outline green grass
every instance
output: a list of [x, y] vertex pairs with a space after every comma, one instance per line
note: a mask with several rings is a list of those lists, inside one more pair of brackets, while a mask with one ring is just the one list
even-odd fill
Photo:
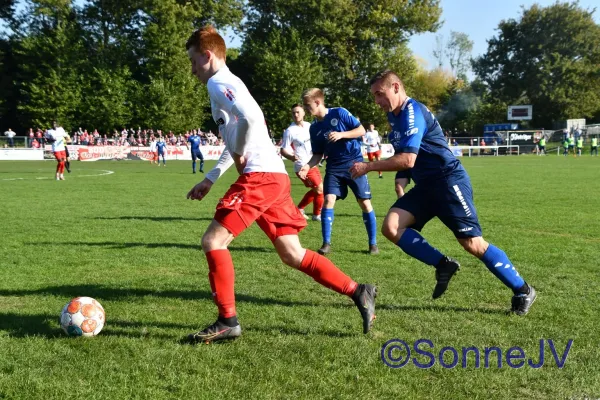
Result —
[[[2, 207], [0, 250], [0, 398], [35, 399], [85, 398], [89, 399], [342, 398], [547, 399], [600, 397], [600, 375], [598, 327], [600, 230], [598, 175], [600, 159], [522, 156], [463, 159], [472, 181], [485, 238], [505, 250], [521, 274], [539, 290], [538, 300], [527, 317], [507, 315], [511, 294], [481, 263], [464, 252], [448, 230], [437, 219], [426, 226], [424, 236], [441, 251], [460, 260], [462, 268], [443, 297], [433, 302], [430, 297], [434, 282], [434, 270], [409, 257], [379, 235], [381, 255], [366, 255], [367, 240], [358, 205], [351, 199], [337, 203], [331, 259], [357, 281], [377, 283], [379, 290], [377, 320], [371, 335], [362, 335], [360, 317], [350, 300], [321, 287], [308, 277], [281, 264], [265, 235], [254, 225], [230, 245], [236, 269], [237, 308], [244, 333], [240, 340], [223, 344], [186, 346], [177, 343], [185, 335], [214, 321], [217, 312], [211, 298], [205, 258], [199, 248], [200, 237], [212, 218], [215, 204], [235, 177], [232, 168], [201, 203], [188, 201], [184, 196], [200, 176], [190, 174], [190, 162], [170, 162], [166, 169], [135, 161], [75, 163], [65, 182], [51, 181], [54, 169], [54, 162], [0, 162], [0, 203]], [[432, 369], [420, 369], [410, 363], [400, 370], [386, 367], [379, 358], [382, 344], [395, 337], [411, 343], [423, 337], [435, 343], [434, 354], [444, 346], [521, 347], [536, 361], [540, 339], [554, 339], [560, 356], [569, 338], [575, 340], [563, 369], [558, 368], [548, 347], [542, 369], [501, 367], [475, 368], [472, 355], [466, 368], [444, 369], [438, 362]], [[58, 319], [62, 306], [74, 296], [92, 296], [101, 302], [107, 312], [107, 325], [98, 337], [91, 339], [69, 339], [59, 330]], [[393, 173], [386, 173], [384, 179], [370, 179], [379, 226], [394, 198]], [[321, 243], [320, 225], [312, 222], [299, 236], [306, 247], [316, 249]], [[293, 195], [297, 202], [306, 189], [293, 177]], [[115, 171], [112, 175], [90, 176], [106, 170]]]

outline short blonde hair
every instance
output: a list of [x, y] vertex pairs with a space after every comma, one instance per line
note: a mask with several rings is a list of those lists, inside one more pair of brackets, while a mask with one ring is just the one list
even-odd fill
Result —
[[303, 92], [302, 97], [303, 100], [307, 99], [312, 100], [318, 99], [322, 101], [324, 101], [324, 94], [322, 90], [318, 88], [309, 88], [311, 89], [307, 89]]

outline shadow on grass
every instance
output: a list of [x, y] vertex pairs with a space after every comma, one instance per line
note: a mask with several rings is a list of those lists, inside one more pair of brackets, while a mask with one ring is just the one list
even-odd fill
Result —
[[165, 217], [143, 216], [122, 216], [120, 217], [96, 217], [93, 219], [100, 220], [147, 220], [157, 222], [187, 221], [212, 221], [213, 217]]
[[[66, 246], [70, 247], [77, 246], [104, 247], [108, 249], [127, 249], [139, 247], [151, 249], [162, 248], [174, 248], [200, 251], [200, 244], [170, 243], [125, 242], [124, 243], [118, 242], [80, 242], [74, 241], [72, 242], [26, 242], [25, 245], [38, 246]], [[228, 250], [235, 251], [241, 251], [267, 253], [273, 253], [275, 257], [275, 250], [271, 247], [239, 246], [231, 244]]]
[[[188, 300], [213, 300], [212, 293], [208, 291], [200, 290], [189, 291], [181, 290], [160, 290], [129, 288], [115, 288], [93, 285], [64, 285], [62, 286], [53, 286], [36, 289], [0, 289], [0, 296], [29, 296], [50, 295], [71, 298], [82, 296], [92, 297], [101, 302], [106, 301], [119, 301], [136, 297], [143, 297], [150, 296], [160, 298], [170, 298]], [[262, 298], [254, 296], [242, 294], [236, 294], [236, 301], [268, 306], [274, 305], [291, 307], [298, 306], [316, 306], [316, 303], [300, 301], [290, 301], [273, 298]]]
[[467, 312], [471, 313], [476, 312], [486, 314], [495, 314], [504, 315], [509, 314], [509, 311], [495, 308], [473, 307], [463, 307], [439, 305], [404, 305], [382, 304], [377, 304], [377, 310], [398, 311], [426, 311], [442, 312], [446, 313], [451, 312]]
[[[160, 339], [185, 343], [185, 338], [187, 334], [198, 330], [204, 327], [197, 324], [188, 324], [157, 322], [126, 321], [111, 319], [109, 314], [107, 324], [100, 335], [104, 337], [122, 337], [134, 339]], [[59, 326], [59, 315], [41, 314], [0, 313], [0, 331], [7, 331], [10, 337], [16, 338], [37, 337], [49, 339], [67, 339], [66, 335]], [[326, 329], [299, 329], [282, 326], [255, 326], [249, 325], [244, 327], [245, 331], [250, 333], [267, 334], [271, 336], [278, 335], [311, 336], [317, 335], [338, 338], [355, 337], [359, 334], [341, 330], [337, 331]], [[187, 333], [167, 333], [163, 330], [174, 330], [185, 330]]]

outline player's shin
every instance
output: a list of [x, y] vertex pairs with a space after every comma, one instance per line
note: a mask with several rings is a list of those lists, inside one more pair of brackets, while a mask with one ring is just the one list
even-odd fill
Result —
[[220, 318], [224, 319], [228, 319], [236, 316], [234, 287], [235, 275], [232, 258], [228, 249], [222, 250], [213, 250], [206, 253], [206, 257], [209, 265], [209, 279], [212, 291], [213, 299], [218, 308]]
[[424, 263], [433, 266], [437, 266], [444, 256], [443, 254], [433, 247], [415, 230], [408, 228], [404, 232], [396, 244], [406, 253]]
[[519, 293], [528, 293], [528, 288], [526, 284], [504, 252], [500, 249], [491, 244], [489, 244], [488, 248], [481, 258], [481, 260], [491, 272], [516, 294]]
[[196, 163], [195, 159], [192, 163], [192, 167], [194, 174], [196, 171]]
[[313, 202], [315, 194], [313, 190], [309, 190], [304, 196], [298, 205], [299, 210], [304, 210], [309, 204]]
[[363, 221], [365, 225], [367, 232], [369, 241], [369, 245], [374, 245], [377, 243], [376, 236], [377, 231], [376, 218], [374, 210], [372, 210], [368, 213], [363, 212]]
[[313, 215], [317, 216], [321, 214], [324, 202], [324, 194], [322, 193], [319, 194], [315, 193], [313, 205]]
[[306, 250], [304, 257], [298, 270], [312, 277], [317, 282], [324, 286], [337, 292], [348, 296], [352, 296], [357, 288], [358, 284], [345, 274], [328, 259], [310, 250]]
[[322, 229], [323, 243], [331, 243], [331, 238], [332, 226], [334, 219], [334, 208], [322, 208], [322, 216], [321, 225]]

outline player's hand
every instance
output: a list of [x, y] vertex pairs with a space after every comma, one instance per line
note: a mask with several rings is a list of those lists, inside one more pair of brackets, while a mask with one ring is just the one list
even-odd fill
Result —
[[306, 179], [308, 173], [310, 169], [310, 165], [306, 164], [298, 171], [298, 176], [302, 179]]
[[368, 169], [368, 163], [362, 162], [355, 162], [349, 171], [353, 180], [359, 177], [364, 175], [369, 172]]
[[343, 139], [343, 135], [342, 132], [337, 132], [333, 131], [329, 133], [328, 137], [328, 141], [332, 143], [334, 143], [341, 139]]
[[187, 195], [187, 199], [196, 200], [202, 200], [210, 190], [213, 184], [213, 182], [208, 179], [204, 179], [204, 180], [196, 185], [189, 191]]
[[242, 175], [246, 165], [246, 160], [244, 156], [233, 153], [232, 156], [233, 159], [237, 170], [240, 175]]

